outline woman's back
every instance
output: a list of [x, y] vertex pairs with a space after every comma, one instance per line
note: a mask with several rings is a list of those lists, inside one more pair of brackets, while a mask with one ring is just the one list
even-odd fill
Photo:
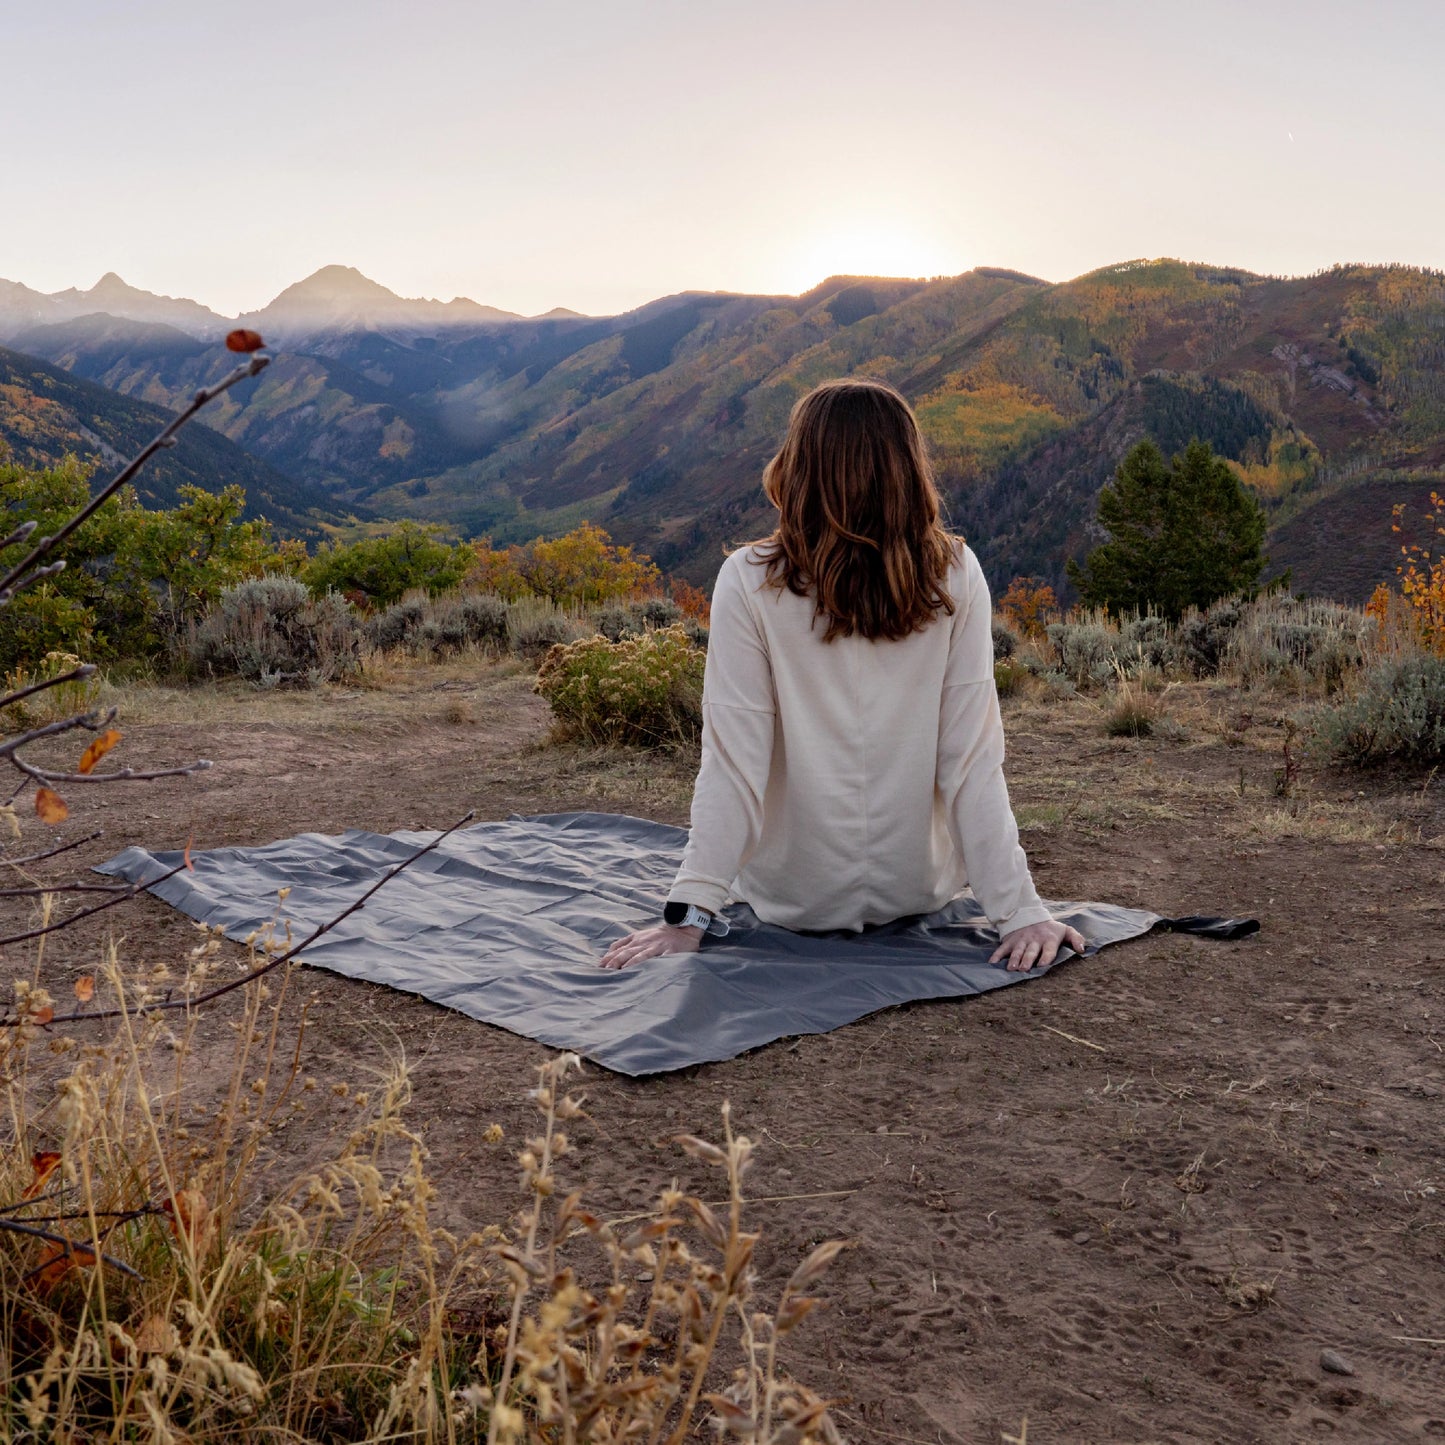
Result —
[[902, 638], [873, 640], [856, 633], [827, 640], [814, 600], [773, 584], [762, 549], [753, 546], [728, 557], [716, 584], [704, 701], [707, 735], [693, 813], [710, 821], [706, 835], [696, 829], [672, 895], [716, 910], [725, 892], [746, 900], [767, 921], [802, 929], [853, 929], [939, 908], [964, 888], [969, 860], [976, 883], [1007, 903], [1007, 916], [1037, 905], [1004, 793], [1001, 808], [987, 789], [967, 797], [966, 776], [981, 763], [996, 772], [1002, 758], [1002, 733], [993, 686], [988, 592], [975, 557], [959, 542], [944, 584], [955, 608]]

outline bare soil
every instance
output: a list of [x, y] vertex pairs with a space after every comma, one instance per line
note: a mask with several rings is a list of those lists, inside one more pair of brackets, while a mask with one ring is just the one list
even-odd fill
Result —
[[[843, 1430], [856, 1441], [995, 1442], [1026, 1427], [1029, 1442], [1445, 1440], [1445, 1163], [1441, 1127], [1445, 1063], [1445, 807], [1431, 778], [1279, 777], [1288, 701], [1201, 687], [1171, 693], [1167, 738], [1109, 740], [1096, 699], [1009, 701], [1010, 785], [1044, 896], [1260, 918], [1262, 932], [1235, 944], [1158, 933], [996, 995], [894, 1008], [829, 1034], [781, 1041], [735, 1060], [640, 1082], [589, 1069], [590, 1126], [574, 1134], [592, 1207], [619, 1216], [640, 1210], [674, 1176], [706, 1192], [707, 1175], [667, 1141], [680, 1130], [716, 1134], [721, 1102], [760, 1147], [749, 1183], [764, 1279], [775, 1288], [817, 1240], [856, 1240], [825, 1281], [829, 1305], [792, 1338], [791, 1371], [835, 1400]], [[124, 761], [136, 765], [208, 755], [212, 772], [135, 791], [73, 789], [65, 838], [104, 825], [107, 835], [76, 855], [94, 863], [134, 841], [156, 848], [260, 842], [298, 832], [445, 826], [459, 816], [606, 809], [684, 822], [694, 759], [545, 746], [546, 711], [515, 668], [475, 663], [395, 675], [381, 689], [287, 697], [236, 690], [123, 695]], [[507, 1218], [517, 1197], [511, 1143], [532, 1127], [524, 1092], [541, 1046], [388, 989], [309, 970], [302, 982], [319, 995], [306, 1067], [322, 1079], [362, 1083], [404, 1049], [450, 1224], [475, 1227]], [[114, 930], [128, 954], [170, 958], [196, 940], [188, 921], [148, 898], [53, 940], [40, 969], [60, 997]], [[34, 954], [8, 949], [4, 973], [30, 972]], [[1323, 1371], [1321, 1350], [1343, 1354], [1354, 1374]], [[495, 1120], [510, 1143], [482, 1139]]]

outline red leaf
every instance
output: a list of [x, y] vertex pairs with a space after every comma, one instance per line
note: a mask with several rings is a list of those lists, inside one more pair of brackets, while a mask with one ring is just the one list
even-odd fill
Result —
[[22, 1199], [32, 1199], [40, 1194], [49, 1178], [61, 1161], [61, 1153], [54, 1151], [38, 1151], [32, 1155], [33, 1180], [21, 1195]]
[[225, 341], [227, 349], [233, 352], [248, 353], [260, 350], [265, 344], [260, 334], [254, 330], [244, 329], [236, 329], [227, 334]]

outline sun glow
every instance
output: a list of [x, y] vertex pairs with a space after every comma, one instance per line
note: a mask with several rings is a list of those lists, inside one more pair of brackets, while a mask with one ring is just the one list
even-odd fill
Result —
[[898, 226], [860, 224], [817, 232], [797, 246], [787, 259], [786, 273], [789, 290], [805, 291], [831, 276], [842, 275], [920, 278], [961, 273], [970, 265], [955, 246], [946, 245], [936, 237]]

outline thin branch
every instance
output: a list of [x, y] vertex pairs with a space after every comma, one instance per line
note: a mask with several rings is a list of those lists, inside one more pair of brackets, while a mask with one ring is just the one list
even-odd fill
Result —
[[[117, 905], [173, 877], [188, 866], [183, 862], [150, 882], [133, 884], [123, 892], [89, 908], [81, 910], [57, 922], [23, 933], [0, 938], [0, 945], [7, 945], [26, 941], [58, 931], [88, 917]], [[18, 1017], [12, 1020], [0, 1020], [0, 1025], [22, 1022]], [[86, 1017], [94, 1015], [80, 1015]]]
[[30, 695], [73, 681], [80, 680], [93, 675], [98, 670], [94, 664], [84, 663], [74, 669], [52, 678], [45, 679], [0, 697], [0, 710], [8, 707]]
[[[92, 1022], [128, 1017], [138, 1017], [171, 1010], [191, 1010], [248, 985], [292, 960], [358, 910], [386, 884], [475, 817], [474, 809], [470, 811], [431, 841], [401, 861], [339, 914], [317, 928], [306, 938], [283, 953], [234, 980], [193, 997], [167, 999], [128, 1010], [116, 1009], [55, 1015], [45, 1023], [47, 1028], [63, 1023]], [[186, 865], [182, 863], [165, 875], [137, 888], [151, 889], [182, 870]], [[0, 1020], [0, 1027], [14, 1027], [26, 1021], [24, 1016], [12, 1015]], [[98, 907], [108, 907], [123, 899], [114, 899]], [[0, 943], [12, 941], [0, 939]]]
[[139, 771], [129, 767], [113, 771], [89, 773], [56, 773], [38, 767], [12, 755], [9, 761], [34, 780], [44, 783], [93, 784], [117, 781], [146, 781], [176, 776], [189, 775], [210, 769], [213, 765], [209, 759], [199, 759], [190, 764], [155, 770]]
[[100, 838], [104, 834], [100, 829], [92, 833], [76, 839], [68, 843], [62, 844], [43, 852], [12, 859], [0, 856], [0, 864], [16, 867], [46, 860]]
[[42, 538], [0, 581], [0, 606], [9, 601], [17, 589], [17, 585], [44, 557], [88, 520], [104, 503], [135, 476], [146, 461], [159, 450], [174, 445], [175, 434], [205, 405], [237, 383], [258, 374], [269, 364], [270, 358], [261, 352], [251, 356], [215, 385], [197, 391], [187, 407], [176, 415], [121, 471], [55, 533]]
[[[81, 1252], [93, 1260], [96, 1256], [91, 1247], [71, 1240], [63, 1235], [0, 1216], [0, 1230], [36, 1237], [65, 1247], [67, 1257], [74, 1257]], [[101, 1261], [131, 1278], [139, 1280], [143, 1277], [130, 1266], [111, 1256], [101, 1253], [97, 1256]]]
[[73, 882], [72, 883], [44, 885], [20, 888], [0, 888], [0, 898], [28, 896], [40, 896], [65, 892], [93, 892], [112, 893], [126, 890], [130, 886], [125, 884], [104, 884]]
[[103, 717], [99, 710], [78, 714], [29, 730], [0, 745], [0, 758], [14, 758], [15, 752], [35, 741], [79, 728], [96, 731], [115, 719], [116, 709], [112, 707]]

